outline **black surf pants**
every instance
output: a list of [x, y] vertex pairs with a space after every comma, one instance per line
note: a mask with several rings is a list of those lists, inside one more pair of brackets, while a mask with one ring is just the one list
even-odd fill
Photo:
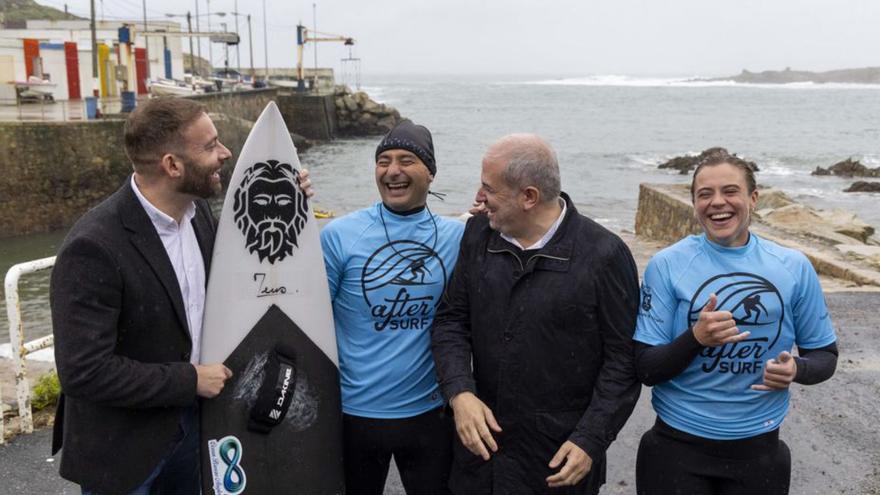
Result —
[[411, 418], [389, 419], [375, 419], [343, 414], [344, 456], [347, 495], [382, 495], [392, 455], [408, 495], [449, 495], [448, 482], [452, 459], [453, 420], [439, 408]]
[[714, 440], [692, 435], [673, 428], [658, 418], [653, 428], [643, 435], [638, 450], [636, 468], [637, 494], [642, 495], [787, 495], [789, 490], [791, 465], [790, 449], [779, 439], [778, 429], [761, 435], [739, 440]]

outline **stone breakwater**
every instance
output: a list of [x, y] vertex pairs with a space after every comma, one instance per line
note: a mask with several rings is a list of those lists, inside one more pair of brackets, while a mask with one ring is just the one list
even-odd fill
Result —
[[345, 85], [338, 85], [335, 90], [335, 102], [337, 122], [337, 130], [340, 135], [345, 136], [380, 135], [385, 134], [401, 121], [401, 115], [394, 107], [374, 101], [363, 91], [354, 92]]

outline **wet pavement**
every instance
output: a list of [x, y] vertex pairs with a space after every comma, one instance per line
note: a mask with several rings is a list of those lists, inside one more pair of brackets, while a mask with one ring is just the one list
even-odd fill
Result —
[[[829, 382], [811, 387], [797, 385], [793, 388], [791, 412], [782, 427], [781, 437], [791, 447], [793, 460], [791, 493], [801, 495], [856, 494], [880, 494], [880, 432], [876, 415], [880, 408], [880, 345], [876, 309], [880, 303], [880, 292], [830, 292], [826, 296], [838, 333], [841, 356], [836, 374]], [[49, 458], [51, 431], [44, 429], [34, 434], [19, 436], [0, 448], [0, 475], [6, 492], [32, 494], [79, 494], [77, 487], [59, 478], [57, 474], [58, 458]], [[640, 436], [655, 420], [650, 405], [650, 390], [645, 389], [635, 412], [608, 453], [609, 467], [603, 494], [635, 494], [634, 474], [635, 454]], [[396, 495], [404, 493], [396, 473], [392, 471], [385, 493]]]

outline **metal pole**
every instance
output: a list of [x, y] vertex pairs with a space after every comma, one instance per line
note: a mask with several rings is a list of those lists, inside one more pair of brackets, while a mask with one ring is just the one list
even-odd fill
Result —
[[92, 56], [93, 93], [93, 96], [98, 97], [100, 96], [100, 87], [98, 67], [97, 39], [96, 35], [95, 0], [90, 0], [91, 12], [91, 20], [90, 24], [91, 30]]
[[195, 64], [193, 48], [192, 24], [191, 21], [191, 12], [187, 10], [187, 16], [186, 14], [189, 35], [190, 61], [190, 70], [193, 77], [195, 76]]
[[[209, 35], [208, 40], [209, 61], [211, 68], [212, 73], [214, 68], [213, 59], [213, 44]], [[210, 4], [210, 0], [206, 0], [207, 8], [207, 14], [206, 14], [208, 22], [208, 28], [209, 34], [212, 30], [211, 25], [211, 17]]]
[[[143, 0], [142, 3], [143, 9], [144, 31], [144, 41], [146, 62], [146, 75], [149, 80], [151, 71], [150, 68], [149, 50], [148, 43], [148, 38], [146, 34], [148, 32], [147, 17], [146, 4], [146, 0]], [[130, 43], [134, 44], [134, 39], [132, 39]]]
[[252, 36], [251, 21], [251, 16], [249, 13], [247, 16], [249, 38], [250, 60], [250, 68], [251, 72], [252, 82], [255, 81], [255, 72], [254, 65], [253, 46]]
[[[228, 77], [229, 63], [229, 53], [228, 46], [229, 46], [228, 42], [224, 42], [225, 54], [225, 60], [224, 64], [226, 71], [225, 77]], [[224, 33], [228, 32], [227, 31], [227, 23], [223, 22], [225, 23], [221, 23]]]
[[236, 45], [237, 69], [240, 73], [241, 71], [240, 48], [239, 23], [238, 25], [239, 12], [237, 6], [237, 0], [235, 0], [234, 5], [235, 10], [234, 14], [235, 20], [235, 32], [239, 40]]
[[267, 25], [266, 8], [266, 0], [263, 0], [262, 4], [263, 6], [264, 35], [264, 45], [265, 67], [265, 78], [267, 82], [269, 78], [268, 44]]
[[[314, 61], [315, 75], [314, 73], [315, 82], [317, 82], [317, 77], [318, 61], [317, 54], [318, 42], [313, 43], [314, 51]], [[313, 31], [317, 37], [316, 14], [316, 3], [313, 3]], [[317, 88], [317, 84], [315, 87]]]
[[[195, 6], [196, 28], [197, 33], [201, 33], [200, 29], [199, 14], [199, 0], [195, 0]], [[202, 57], [201, 48], [202, 40], [201, 35], [198, 39], [197, 49], [198, 51], [198, 56], [201, 61]]]

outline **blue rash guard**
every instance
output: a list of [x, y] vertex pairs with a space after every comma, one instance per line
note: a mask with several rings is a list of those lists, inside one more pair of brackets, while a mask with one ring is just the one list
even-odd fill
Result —
[[752, 437], [778, 428], [786, 415], [789, 404], [789, 390], [768, 392], [751, 390], [751, 385], [762, 383], [765, 363], [796, 345], [805, 349], [816, 349], [832, 344], [836, 339], [819, 281], [814, 269], [803, 254], [750, 234], [748, 243], [742, 247], [726, 248], [707, 240], [704, 235], [690, 236], [659, 252], [651, 259], [644, 276], [635, 340], [653, 346], [667, 344], [692, 326], [712, 293], [717, 295], [717, 311], [731, 311], [740, 331], [750, 331], [751, 335], [743, 341], [718, 347], [705, 347], [680, 375], [653, 387], [652, 405], [661, 419], [676, 429], [705, 438], [727, 440]]
[[430, 330], [436, 309], [455, 264], [464, 227], [463, 222], [431, 214], [428, 209], [408, 215], [398, 215], [377, 203], [371, 207], [357, 211], [329, 223], [321, 232], [321, 240], [330, 289], [339, 354], [343, 410], [347, 414], [371, 418], [403, 418], [415, 416], [442, 405], [430, 348]]

